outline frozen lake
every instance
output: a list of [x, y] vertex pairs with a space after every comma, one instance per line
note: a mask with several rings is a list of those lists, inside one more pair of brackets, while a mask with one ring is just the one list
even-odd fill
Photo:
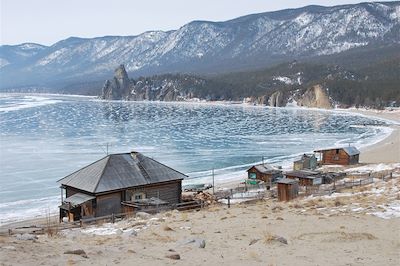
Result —
[[[42, 216], [49, 212], [56, 212], [60, 199], [60, 191], [56, 183], [57, 180], [82, 167], [105, 156], [108, 148], [108, 153], [138, 151], [191, 176], [186, 182], [211, 182], [210, 169], [215, 168], [217, 184], [229, 180], [239, 180], [245, 177], [245, 171], [250, 165], [260, 162], [263, 156], [266, 162], [290, 168], [292, 159], [301, 154], [322, 147], [351, 144], [359, 147], [383, 138], [389, 133], [387, 128], [380, 127], [384, 122], [369, 118], [345, 113], [294, 108], [273, 108], [236, 105], [219, 105], [187, 103], [137, 102], [106, 102], [84, 97], [62, 96], [0, 94], [0, 157], [1, 161], [0, 184], [0, 224], [27, 217]], [[376, 127], [364, 127], [363, 124], [376, 124]]]

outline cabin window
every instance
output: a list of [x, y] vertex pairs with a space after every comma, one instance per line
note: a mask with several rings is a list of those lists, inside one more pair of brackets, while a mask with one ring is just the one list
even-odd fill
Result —
[[336, 149], [336, 154], [339, 154], [339, 149]]
[[138, 200], [145, 199], [145, 193], [141, 192], [139, 193], [135, 193], [133, 196], [133, 200]]
[[133, 201], [142, 199], [146, 198], [146, 195], [144, 190], [142, 189], [136, 190], [138, 189], [129, 189], [125, 191], [125, 200], [129, 201]]
[[249, 178], [252, 179], [256, 179], [256, 173], [249, 173]]

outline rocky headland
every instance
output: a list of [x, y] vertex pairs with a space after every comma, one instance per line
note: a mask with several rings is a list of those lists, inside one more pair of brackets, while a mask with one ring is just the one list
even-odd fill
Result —
[[[236, 97], [230, 97], [228, 89], [223, 88], [229, 84], [219, 83], [215, 81], [191, 75], [183, 74], [178, 74], [158, 75], [150, 77], [143, 77], [130, 80], [123, 64], [118, 67], [115, 69], [114, 76], [111, 80], [106, 80], [100, 94], [100, 98], [106, 100], [151, 101], [191, 101], [196, 100], [217, 101], [238, 101], [258, 105], [264, 105], [274, 107], [283, 107], [289, 104], [296, 104], [300, 106], [318, 108], [332, 108], [333, 102], [329, 95], [327, 90], [321, 84], [317, 84], [301, 90], [300, 91], [299, 86], [293, 86], [291, 90], [286, 88], [274, 90], [273, 88], [266, 90], [264, 95], [256, 96], [251, 95], [242, 98]], [[208, 87], [214, 88], [219, 85], [220, 90], [216, 92], [209, 89]]]

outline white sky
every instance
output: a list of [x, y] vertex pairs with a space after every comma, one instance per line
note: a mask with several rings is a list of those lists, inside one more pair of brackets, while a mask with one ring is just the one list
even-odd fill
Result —
[[109, 35], [136, 35], [149, 30], [171, 30], [176, 29], [193, 20], [199, 20], [222, 21], [249, 14], [278, 10], [288, 8], [294, 8], [313, 4], [327, 6], [356, 3], [360, 0], [318, 0], [314, 1], [300, 0], [199, 0], [112, 0], [0, 0], [1, 19], [0, 28], [0, 44], [17, 44], [27, 42], [33, 42], [48, 45], [72, 36], [81, 37], [95, 37]]

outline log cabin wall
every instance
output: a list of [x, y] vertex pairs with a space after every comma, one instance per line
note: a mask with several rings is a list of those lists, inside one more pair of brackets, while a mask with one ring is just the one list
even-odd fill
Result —
[[359, 162], [359, 154], [355, 154], [357, 155], [350, 156], [349, 160], [349, 164], [358, 164]]
[[289, 201], [297, 197], [298, 195], [298, 185], [296, 184], [286, 184], [278, 183], [278, 200], [281, 201]]
[[286, 173], [286, 178], [292, 179], [294, 180], [298, 179], [299, 183], [297, 183], [301, 186], [312, 186], [313, 184], [313, 180], [308, 178], [300, 178], [302, 177], [287, 175]]
[[350, 156], [342, 149], [331, 149], [333, 150], [329, 150], [323, 151], [323, 161], [322, 159], [323, 164], [331, 164], [346, 165], [350, 164]]
[[145, 196], [145, 198], [158, 198], [171, 204], [176, 204], [181, 202], [181, 196], [182, 192], [181, 185], [181, 180], [172, 182], [155, 184], [141, 187], [131, 188], [125, 191], [125, 200], [130, 201], [129, 195], [133, 195], [136, 193], [143, 193]]
[[106, 194], [104, 195], [100, 195], [96, 197], [96, 201], [95, 216], [98, 217], [108, 215], [121, 213], [121, 192], [115, 192], [113, 193]]
[[157, 198], [158, 197], [162, 200], [167, 202], [171, 204], [176, 204], [181, 202], [181, 196], [182, 192], [181, 187], [181, 182], [180, 180], [178, 181], [169, 183], [161, 184], [156, 184], [148, 186], [145, 187], [146, 197], [149, 198], [153, 197]]
[[255, 174], [256, 175], [256, 179], [258, 179], [262, 180], [261, 177], [261, 173], [254, 168], [256, 167], [252, 167], [252, 168], [248, 170], [248, 176], [249, 180], [251, 178], [251, 174]]
[[256, 179], [261, 180], [267, 183], [272, 182], [275, 178], [279, 176], [278, 174], [266, 173], [262, 173], [258, 171], [258, 170], [253, 167], [254, 168], [249, 169], [248, 172], [248, 178], [251, 179], [251, 173], [252, 173], [256, 174]]
[[65, 190], [66, 190], [66, 194], [65, 198], [67, 198], [77, 193], [81, 192], [80, 190], [70, 187], [66, 187]]

